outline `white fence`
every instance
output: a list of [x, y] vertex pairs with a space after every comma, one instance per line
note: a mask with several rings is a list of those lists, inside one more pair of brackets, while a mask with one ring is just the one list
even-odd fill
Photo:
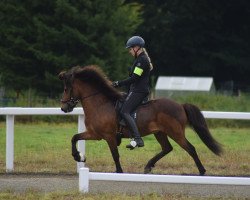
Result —
[[[62, 112], [60, 108], [29, 108], [11, 107], [5, 108], [0, 108], [0, 115], [6, 115], [6, 172], [13, 172], [14, 170], [14, 117], [20, 115], [78, 115], [78, 132], [82, 132], [85, 131], [84, 117], [84, 113], [82, 108], [76, 108], [70, 113], [66, 113]], [[78, 149], [84, 156], [85, 154], [85, 141], [79, 141], [78, 144]], [[79, 168], [84, 166], [84, 163], [80, 162], [78, 163], [77, 164], [77, 170], [79, 170]]]
[[[14, 171], [14, 117], [18, 115], [78, 115], [78, 132], [82, 132], [85, 130], [84, 119], [84, 113], [82, 109], [83, 108], [75, 108], [73, 112], [65, 114], [66, 113], [62, 112], [60, 108], [27, 108], [13, 107], [9, 107], [7, 108], [0, 108], [0, 115], [6, 115], [6, 172], [10, 172]], [[232, 119], [249, 120], [250, 118], [250, 113], [242, 112], [222, 112], [206, 111], [202, 111], [203, 114], [205, 118], [226, 119]], [[78, 148], [81, 153], [85, 154], [85, 141], [82, 141], [78, 143]], [[78, 169], [84, 166], [83, 163], [78, 163]]]
[[167, 183], [190, 184], [202, 184], [231, 185], [244, 185], [249, 186], [250, 184], [250, 178], [234, 177], [226, 177], [204, 176], [188, 176], [166, 175], [162, 175], [140, 174], [129, 174], [105, 173], [89, 172], [89, 168], [84, 167], [79, 169], [79, 191], [85, 193], [89, 192], [89, 181], [92, 180], [118, 181], [123, 181], [142, 182]]

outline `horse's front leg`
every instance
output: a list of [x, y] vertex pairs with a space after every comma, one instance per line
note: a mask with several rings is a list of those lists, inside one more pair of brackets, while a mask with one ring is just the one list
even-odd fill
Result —
[[112, 156], [116, 166], [116, 173], [123, 173], [123, 170], [122, 170], [119, 158], [120, 158], [119, 154], [116, 140], [112, 138], [113, 139], [107, 140], [106, 140], [110, 149]]
[[74, 135], [71, 140], [72, 148], [72, 156], [73, 156], [75, 161], [80, 162], [85, 162], [85, 158], [83, 158], [80, 156], [80, 152], [77, 149], [76, 144], [78, 141], [79, 140], [100, 140], [101, 138], [94, 134], [92, 134], [88, 131], [85, 132], [77, 134]]

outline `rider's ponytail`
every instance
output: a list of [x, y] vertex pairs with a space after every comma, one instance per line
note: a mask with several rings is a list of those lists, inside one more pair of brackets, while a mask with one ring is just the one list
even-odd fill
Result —
[[147, 57], [149, 61], [150, 65], [150, 70], [153, 70], [153, 65], [149, 56], [145, 48], [141, 48], [143, 49], [143, 51]]

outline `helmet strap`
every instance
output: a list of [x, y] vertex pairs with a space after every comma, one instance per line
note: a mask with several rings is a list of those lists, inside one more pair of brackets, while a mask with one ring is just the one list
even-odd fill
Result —
[[141, 47], [139, 48], [135, 51], [133, 46], [134, 56], [135, 58], [138, 57], [137, 53], [141, 48]]

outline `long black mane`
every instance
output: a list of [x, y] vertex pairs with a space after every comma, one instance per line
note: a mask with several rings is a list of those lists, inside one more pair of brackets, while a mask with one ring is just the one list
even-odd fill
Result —
[[107, 77], [100, 67], [92, 65], [91, 66], [87, 66], [83, 67], [77, 66], [72, 68], [71, 71], [73, 75], [73, 77], [82, 81], [89, 84], [94, 87], [99, 91], [105, 95], [107, 97], [112, 100], [116, 100], [121, 98], [122, 96], [122, 94], [112, 86], [111, 87], [111, 82]]

